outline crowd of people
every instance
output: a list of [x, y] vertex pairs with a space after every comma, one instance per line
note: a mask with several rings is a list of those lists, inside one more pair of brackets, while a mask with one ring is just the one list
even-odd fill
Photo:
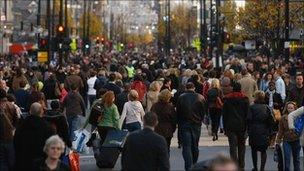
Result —
[[[182, 150], [185, 171], [197, 167], [199, 152], [199, 141], [201, 134], [202, 124], [211, 125], [212, 140], [217, 142], [219, 133], [224, 133], [228, 138], [231, 160], [221, 157], [213, 162], [229, 164], [235, 163], [239, 170], [245, 170], [245, 143], [248, 135], [252, 154], [253, 170], [264, 170], [267, 157], [267, 149], [274, 148], [275, 144], [283, 142], [285, 170], [290, 170], [290, 163], [292, 155], [294, 170], [300, 170], [300, 151], [304, 144], [303, 139], [288, 128], [288, 114], [304, 105], [303, 58], [292, 58], [288, 63], [279, 58], [271, 60], [269, 64], [265, 56], [258, 54], [249, 58], [228, 57], [222, 61], [221, 68], [216, 68], [212, 59], [202, 58], [197, 57], [195, 52], [173, 52], [169, 58], [159, 58], [156, 52], [109, 53], [97, 54], [89, 56], [79, 55], [70, 56], [63, 66], [58, 66], [42, 64], [36, 65], [31, 62], [24, 56], [1, 57], [0, 76], [1, 133], [0, 138], [1, 143], [0, 156], [1, 171], [12, 170], [69, 170], [60, 159], [65, 146], [71, 148], [75, 130], [86, 128], [88, 121], [82, 126], [80, 121], [81, 117], [88, 117], [93, 106], [97, 103], [103, 104], [102, 116], [95, 120], [97, 124], [92, 126], [92, 131], [96, 129], [103, 141], [110, 129], [126, 129], [131, 133], [127, 139], [122, 155], [122, 170], [131, 170], [142, 167], [146, 170], [169, 170], [170, 145], [173, 135], [177, 131], [178, 143]], [[257, 151], [261, 152], [261, 165], [259, 169], [257, 165]], [[141, 162], [151, 162], [142, 165]]]

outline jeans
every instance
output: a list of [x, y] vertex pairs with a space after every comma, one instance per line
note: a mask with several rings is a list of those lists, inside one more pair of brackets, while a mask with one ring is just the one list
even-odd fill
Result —
[[284, 160], [285, 166], [284, 171], [290, 171], [290, 166], [291, 154], [293, 158], [294, 170], [295, 171], [300, 171], [300, 149], [301, 151], [300, 141], [298, 140], [291, 142], [284, 141], [283, 144], [284, 156]]
[[182, 148], [182, 152], [183, 158], [185, 162], [185, 170], [188, 171], [192, 166], [192, 165], [196, 163], [198, 159], [199, 153], [198, 144], [199, 146], [199, 140], [201, 132], [201, 126], [199, 125], [195, 125], [188, 123], [184, 123], [186, 124], [179, 125], [179, 136]]
[[[88, 95], [88, 103], [91, 108], [92, 106], [92, 105], [96, 98], [96, 95]], [[88, 105], [87, 104], [87, 106], [88, 106]]]
[[245, 154], [246, 146], [245, 148], [246, 137], [246, 133], [244, 132], [235, 132], [227, 131], [226, 134], [228, 137], [229, 146], [230, 152], [230, 156], [238, 165], [240, 169], [244, 169], [245, 165]]
[[14, 150], [13, 141], [9, 142], [4, 142], [0, 140], [0, 171], [13, 171], [14, 163], [15, 159], [15, 155]]
[[126, 129], [130, 132], [135, 132], [133, 131], [140, 130], [141, 129], [141, 125], [140, 122], [135, 122], [131, 123], [125, 124], [125, 129]]
[[79, 128], [80, 118], [77, 114], [76, 116], [68, 116], [67, 119], [69, 127], [69, 128], [70, 139], [73, 143], [75, 135], [74, 132], [75, 131]]

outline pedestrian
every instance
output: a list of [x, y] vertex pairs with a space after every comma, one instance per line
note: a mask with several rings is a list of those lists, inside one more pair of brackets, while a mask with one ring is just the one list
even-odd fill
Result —
[[272, 129], [274, 122], [271, 110], [265, 103], [265, 93], [262, 91], [257, 91], [254, 95], [254, 104], [250, 105], [248, 114], [247, 118], [248, 126], [249, 144], [251, 147], [251, 152], [253, 164], [253, 171], [257, 171], [258, 169], [257, 164], [257, 160], [258, 156], [257, 155], [258, 151], [261, 152], [261, 162], [260, 171], [264, 171], [267, 159], [267, 154], [266, 152], [269, 145], [269, 140], [271, 135]]
[[134, 80], [131, 85], [131, 89], [133, 89], [137, 91], [138, 95], [138, 99], [141, 103], [143, 101], [144, 97], [145, 94], [147, 89], [145, 83], [143, 81], [142, 75], [138, 74], [137, 73], [134, 77]]
[[47, 139], [43, 148], [43, 150], [47, 157], [45, 158], [38, 159], [33, 162], [33, 167], [32, 171], [44, 171], [48, 170], [55, 171], [70, 171], [70, 170], [69, 166], [60, 161], [60, 157], [63, 152], [64, 154], [65, 146], [65, 145], [62, 139], [57, 135], [53, 135]]
[[108, 82], [105, 84], [103, 85], [105, 86], [101, 87], [110, 91], [113, 91], [115, 95], [115, 97], [119, 96], [117, 95], [121, 93], [121, 88], [117, 85], [115, 83], [116, 79], [116, 75], [115, 73], [111, 73], [109, 76]]
[[74, 130], [75, 132], [78, 128], [80, 121], [80, 116], [85, 116], [85, 103], [82, 97], [79, 93], [78, 89], [78, 85], [74, 84], [72, 84], [71, 87], [71, 89], [68, 94], [65, 98], [63, 102], [63, 107], [64, 107], [66, 111], [66, 115], [69, 127], [69, 133], [71, 142], [72, 141], [74, 140]]
[[169, 171], [170, 167], [169, 158], [167, 148], [166, 140], [161, 136], [155, 133], [154, 129], [158, 123], [158, 119], [156, 114], [152, 112], [149, 112], [144, 115], [144, 129], [136, 132], [131, 133], [127, 138], [124, 146], [122, 152], [121, 162], [122, 170], [125, 171], [139, 170], [152, 171], [158, 170], [165, 171]]
[[118, 108], [119, 114], [121, 114], [123, 110], [123, 107], [126, 102], [128, 102], [128, 94], [129, 94], [131, 90], [131, 87], [130, 83], [124, 83], [123, 88], [122, 94], [121, 92], [117, 97], [116, 102], [116, 104]]
[[104, 107], [103, 112], [98, 122], [98, 127], [97, 125], [99, 136], [100, 134], [100, 136], [102, 143], [105, 139], [109, 130], [120, 129], [119, 124], [119, 115], [117, 106], [114, 103], [115, 99], [115, 95], [113, 91], [107, 91], [102, 97], [102, 103]]
[[275, 88], [278, 94], [279, 93], [281, 96], [281, 98], [284, 103], [286, 96], [286, 89], [285, 84], [281, 76], [282, 75], [282, 71], [280, 70], [276, 70], [278, 71], [275, 71], [274, 75], [273, 75], [275, 83]]
[[174, 107], [170, 102], [170, 100], [172, 96], [171, 92], [167, 89], [163, 90], [162, 90], [158, 96], [158, 102], [152, 105], [151, 110], [153, 112], [158, 116], [158, 124], [155, 128], [155, 132], [164, 137], [166, 140], [168, 148], [168, 152], [170, 153], [170, 150], [171, 140], [175, 131], [176, 127], [176, 112]]
[[178, 132], [179, 142], [181, 142], [183, 156], [185, 163], [185, 170], [189, 170], [192, 166], [194, 164], [197, 162], [199, 154], [199, 150], [198, 148], [201, 131], [201, 124], [203, 120], [206, 110], [205, 105], [205, 101], [202, 95], [195, 92], [195, 87], [193, 83], [190, 82], [186, 84], [186, 91], [178, 97], [177, 108], [177, 114]]
[[212, 80], [211, 87], [207, 94], [207, 103], [208, 107], [209, 115], [211, 119], [212, 134], [213, 138], [212, 140], [214, 141], [218, 140], [218, 131], [220, 123], [221, 115], [221, 113], [223, 105], [222, 99], [223, 97], [222, 92], [220, 88], [220, 84], [219, 80], [215, 78], [215, 79]]
[[249, 99], [250, 104], [253, 103], [254, 99], [253, 94], [254, 96], [255, 91], [257, 91], [258, 90], [257, 83], [252, 77], [250, 73], [246, 70], [248, 69], [243, 69], [241, 73], [242, 73], [243, 78], [238, 81], [241, 85], [242, 89], [242, 91]]
[[268, 85], [269, 83], [273, 78], [272, 74], [269, 72], [270, 73], [266, 73], [260, 83], [260, 87], [259, 88], [260, 90], [265, 92], [268, 88]]
[[96, 71], [92, 70], [89, 71], [90, 77], [87, 81], [88, 89], [87, 96], [88, 94], [88, 102], [91, 107], [92, 105], [92, 104], [96, 98], [96, 90], [94, 88], [95, 83], [97, 79], [96, 75]]
[[151, 108], [153, 104], [154, 104], [158, 101], [158, 97], [160, 90], [160, 85], [158, 81], [153, 81], [150, 85], [149, 90], [145, 95], [143, 101], [143, 107], [144, 107], [146, 112], [150, 111]]
[[167, 77], [166, 77], [163, 82], [163, 84], [160, 90], [161, 91], [165, 89], [167, 89], [171, 91], [171, 79]]
[[296, 102], [297, 105], [301, 105], [304, 101], [303, 102], [304, 98], [304, 92], [303, 75], [301, 74], [297, 74], [296, 77], [296, 82], [295, 86], [291, 89], [290, 96], [287, 97], [287, 101], [292, 101]]
[[[138, 101], [139, 96], [136, 90], [131, 90], [128, 96], [128, 99], [129, 101], [125, 103], [123, 109], [120, 119], [120, 128], [124, 128], [131, 132], [138, 130], [142, 128], [142, 119], [145, 113], [143, 108], [142, 105], [139, 100]], [[123, 127], [123, 123], [125, 122], [125, 124]]]
[[81, 77], [77, 75], [79, 73], [77, 73], [75, 68], [73, 67], [71, 67], [70, 70], [70, 75], [66, 77], [65, 81], [64, 82], [64, 86], [65, 88], [68, 92], [72, 89], [72, 85], [77, 85], [79, 90], [81, 90], [84, 86], [83, 81]]
[[291, 169], [290, 165], [291, 157], [292, 155], [293, 161], [294, 171], [300, 171], [300, 153], [301, 147], [299, 137], [300, 136], [296, 135], [294, 131], [288, 127], [288, 115], [297, 109], [297, 106], [295, 102], [287, 102], [284, 109], [283, 114], [284, 114], [279, 123], [279, 131], [278, 131], [276, 143], [279, 144], [283, 141], [284, 161], [284, 171], [290, 171]]
[[26, 82], [24, 83], [28, 84], [28, 80], [27, 79], [22, 71], [21, 67], [20, 69], [19, 67], [16, 71], [16, 75], [13, 77], [12, 84], [13, 91], [15, 91], [19, 89], [20, 87], [20, 83], [22, 82]]
[[239, 166], [240, 170], [244, 170], [245, 164], [245, 152], [246, 148], [245, 147], [246, 137], [247, 121], [246, 123], [249, 107], [249, 99], [245, 94], [241, 92], [241, 84], [237, 82], [232, 83], [233, 91], [225, 96], [223, 100], [224, 102], [222, 111], [224, 128], [225, 133], [228, 138], [230, 152], [230, 156]]
[[0, 131], [0, 170], [3, 171], [13, 171], [14, 164], [15, 160], [15, 153], [13, 144], [13, 140], [14, 132], [18, 122], [18, 118], [15, 107], [14, 108], [13, 104], [8, 101], [6, 92], [4, 89], [0, 89]]
[[49, 124], [42, 118], [43, 112], [43, 108], [41, 104], [36, 102], [31, 105], [30, 110], [30, 115], [24, 119], [20, 126], [18, 126], [15, 132], [14, 138], [15, 158], [16, 156], [15, 165], [15, 171], [32, 170], [32, 165], [34, 160], [45, 157], [43, 150], [44, 144], [47, 139], [54, 133]]

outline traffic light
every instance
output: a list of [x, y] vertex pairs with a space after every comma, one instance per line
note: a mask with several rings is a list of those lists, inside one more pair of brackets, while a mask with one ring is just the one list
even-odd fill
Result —
[[65, 35], [65, 27], [61, 25], [58, 25], [57, 30], [57, 37], [64, 37]]
[[44, 51], [48, 50], [49, 44], [48, 39], [44, 38], [40, 38], [38, 42], [38, 46], [39, 50], [44, 50]]

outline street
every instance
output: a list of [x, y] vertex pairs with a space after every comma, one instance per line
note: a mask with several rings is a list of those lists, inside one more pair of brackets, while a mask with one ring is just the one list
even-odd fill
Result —
[[[202, 135], [200, 141], [200, 150], [199, 161], [201, 161], [212, 158], [219, 154], [229, 155], [229, 150], [227, 138], [222, 134], [219, 135], [219, 140], [214, 142], [212, 141], [212, 137], [208, 136], [207, 130], [204, 125], [202, 128]], [[182, 150], [177, 147], [177, 139], [175, 135], [172, 141], [171, 147], [170, 158], [170, 164], [171, 170], [184, 170], [184, 162], [182, 156]], [[84, 171], [109, 170], [112, 169], [100, 169], [96, 166], [94, 157], [91, 153], [87, 155], [81, 155], [80, 160], [81, 170]], [[265, 169], [268, 170], [277, 170], [277, 163], [273, 159], [274, 150], [270, 148], [267, 152], [268, 156], [267, 157], [267, 161]], [[248, 145], [246, 149], [245, 166], [246, 171], [252, 169], [251, 153], [250, 148]], [[120, 158], [119, 158], [115, 166], [112, 170], [121, 170]], [[302, 169], [303, 167], [303, 156], [301, 159]]]

